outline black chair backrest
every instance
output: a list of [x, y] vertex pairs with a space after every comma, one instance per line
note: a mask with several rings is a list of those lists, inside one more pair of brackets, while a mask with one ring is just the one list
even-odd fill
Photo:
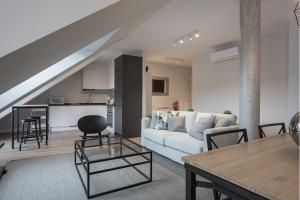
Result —
[[248, 142], [247, 130], [245, 129], [238, 129], [236, 130], [231, 130], [219, 132], [214, 133], [210, 134], [208, 134], [206, 135], [208, 151], [212, 150], [213, 148], [213, 146], [218, 149], [219, 148], [218, 146], [213, 139], [213, 137], [224, 135], [236, 133], [242, 133], [242, 134], [237, 143], [238, 145], [242, 140], [243, 138], [244, 142]]
[[274, 124], [270, 124], [258, 125], [259, 134], [260, 138], [265, 138], [267, 137], [263, 129], [263, 128], [270, 127], [281, 126], [281, 127], [278, 133], [280, 135], [282, 133], [286, 133], [285, 123], [272, 123]]
[[104, 130], [107, 126], [107, 122], [106, 118], [102, 117], [103, 116], [93, 115], [89, 115], [83, 117], [78, 120], [78, 126], [79, 130], [86, 134], [93, 133], [98, 133]]

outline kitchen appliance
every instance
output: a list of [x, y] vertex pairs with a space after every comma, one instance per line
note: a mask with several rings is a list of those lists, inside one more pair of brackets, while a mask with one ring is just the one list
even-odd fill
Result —
[[64, 104], [64, 97], [56, 96], [51, 96], [49, 100], [50, 104]]

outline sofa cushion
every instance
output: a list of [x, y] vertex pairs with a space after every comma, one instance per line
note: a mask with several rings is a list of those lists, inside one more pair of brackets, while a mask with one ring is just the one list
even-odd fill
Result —
[[232, 123], [230, 119], [226, 118], [221, 118], [217, 120], [215, 120], [214, 124], [214, 128], [222, 127], [226, 127], [230, 125], [232, 124], [230, 123]]
[[210, 113], [205, 113], [197, 112], [196, 115], [195, 124], [200, 118], [205, 117], [210, 117], [210, 116], [215, 114]]
[[185, 116], [181, 116], [183, 117], [168, 117], [168, 129], [169, 131], [178, 132], [186, 132], [185, 123]]
[[186, 131], [189, 132], [192, 128], [195, 122], [197, 114], [196, 112], [183, 111], [179, 111], [179, 116], [185, 116], [185, 123]]
[[175, 132], [171, 132], [167, 130], [159, 130], [151, 129], [147, 128], [149, 129], [143, 129], [142, 132], [142, 137], [146, 138], [147, 139], [157, 143], [161, 145], [165, 145], [165, 138], [169, 137], [170, 136], [183, 134], [188, 135], [185, 133]]
[[204, 117], [200, 117], [195, 123], [193, 127], [190, 131], [189, 134], [193, 137], [196, 133], [196, 135], [198, 134], [199, 136], [195, 138], [202, 138], [203, 140], [203, 133], [205, 130], [213, 127], [215, 116], [211, 114], [210, 116]]
[[228, 125], [226, 126], [236, 125], [237, 120], [237, 116], [232, 114], [216, 114], [215, 120], [214, 124], [216, 125], [218, 122], [218, 120], [222, 119], [226, 119], [230, 121]]
[[199, 140], [192, 137], [187, 134], [178, 134], [176, 135], [171, 135], [165, 138], [165, 146], [181, 151], [190, 154], [195, 154], [203, 151], [203, 146], [204, 142]]

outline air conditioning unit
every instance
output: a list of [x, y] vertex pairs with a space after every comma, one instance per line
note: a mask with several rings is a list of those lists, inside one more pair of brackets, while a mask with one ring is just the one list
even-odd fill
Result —
[[215, 52], [211, 54], [211, 61], [215, 63], [222, 62], [229, 60], [238, 58], [238, 47], [234, 47], [232, 48], [226, 49], [221, 51]]

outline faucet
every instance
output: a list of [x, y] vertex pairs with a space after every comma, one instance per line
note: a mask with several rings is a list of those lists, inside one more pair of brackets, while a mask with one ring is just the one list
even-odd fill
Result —
[[88, 100], [88, 104], [92, 103], [92, 95], [93, 94], [89, 93]]

